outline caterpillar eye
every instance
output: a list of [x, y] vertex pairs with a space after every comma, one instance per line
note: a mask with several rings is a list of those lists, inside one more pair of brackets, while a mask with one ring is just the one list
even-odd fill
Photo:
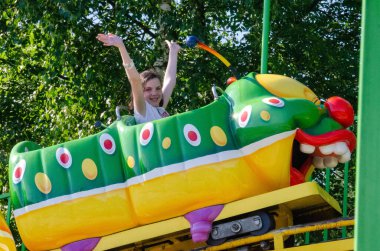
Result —
[[268, 98], [265, 98], [261, 101], [271, 106], [279, 107], [280, 108], [285, 106], [284, 101], [276, 97], [272, 97]]
[[239, 113], [238, 118], [238, 122], [240, 127], [245, 128], [248, 123], [249, 122], [252, 110], [252, 106], [249, 105], [249, 106], [244, 107], [242, 111]]
[[184, 135], [188, 143], [192, 145], [193, 146], [198, 146], [201, 142], [201, 137], [199, 131], [194, 125], [190, 124], [186, 124], [183, 130]]
[[105, 133], [100, 136], [100, 143], [101, 147], [105, 153], [109, 154], [113, 154], [115, 151], [116, 147], [115, 142], [112, 136], [107, 133]]
[[154, 127], [152, 123], [148, 123], [141, 129], [140, 134], [140, 144], [144, 146], [148, 144], [151, 140], [154, 132]]
[[72, 158], [71, 154], [69, 150], [63, 147], [61, 147], [57, 149], [56, 154], [56, 158], [58, 162], [61, 166], [65, 168], [69, 168], [72, 164]]
[[23, 178], [25, 171], [26, 165], [26, 161], [23, 159], [21, 159], [16, 165], [13, 171], [12, 178], [14, 184], [18, 184]]

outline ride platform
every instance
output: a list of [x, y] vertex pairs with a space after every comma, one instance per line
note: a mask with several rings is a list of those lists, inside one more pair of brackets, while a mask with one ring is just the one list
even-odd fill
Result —
[[[341, 215], [341, 209], [338, 202], [332, 197], [315, 182], [307, 182], [302, 184], [281, 189], [226, 204], [216, 221], [223, 220], [240, 215], [260, 210], [272, 211], [278, 208], [284, 208], [291, 213], [292, 219], [284, 220], [292, 224], [307, 224], [319, 221], [324, 221], [337, 218]], [[142, 226], [102, 237], [94, 250], [143, 250], [147, 251], [162, 250], [202, 250], [207, 249], [214, 250], [225, 250], [232, 247], [227, 247], [224, 249], [217, 249], [217, 246], [213, 247], [208, 247], [206, 243], [193, 243], [189, 230], [190, 226], [187, 220], [182, 216], [151, 224]], [[344, 241], [344, 245], [351, 246], [351, 241]], [[258, 238], [259, 236], [255, 236], [247, 238]], [[226, 245], [226, 243], [220, 246]]]

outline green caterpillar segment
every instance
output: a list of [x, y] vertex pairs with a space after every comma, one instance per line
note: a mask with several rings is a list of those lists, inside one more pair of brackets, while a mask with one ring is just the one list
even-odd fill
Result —
[[[18, 144], [12, 153], [11, 166], [11, 173], [12, 179], [19, 176], [20, 170], [24, 170], [20, 182], [12, 182], [17, 199], [14, 200], [16, 209], [54, 198], [130, 181], [131, 184], [144, 181], [141, 176], [155, 169], [223, 151], [237, 149], [272, 135], [287, 131], [293, 130], [297, 127], [307, 127], [316, 123], [319, 118], [319, 112], [316, 106], [308, 100], [279, 98], [274, 96], [265, 89], [254, 79], [255, 75], [251, 74], [230, 86], [218, 100], [209, 105], [196, 110], [176, 115], [163, 119], [139, 125], [127, 126], [125, 122], [134, 123], [129, 117], [117, 122], [98, 134], [50, 147], [40, 149], [30, 141]], [[27, 152], [23, 151], [30, 145], [34, 145]], [[218, 137], [222, 137], [222, 142], [216, 143]], [[26, 162], [25, 169], [18, 167]]]
[[[123, 182], [126, 175], [130, 178], [135, 175], [131, 172], [123, 171], [123, 159], [119, 151], [107, 151], [99, 145], [107, 138], [111, 139], [115, 149], [120, 149], [120, 145], [118, 136], [115, 130], [107, 129], [104, 132], [82, 139], [69, 142], [55, 146], [39, 149], [31, 148], [30, 150], [27, 146], [38, 146], [31, 142], [22, 142], [17, 145], [11, 156], [11, 171], [10, 173], [14, 191], [18, 196], [13, 201], [15, 208], [23, 207], [63, 195], [68, 195], [94, 188], [98, 188], [117, 183]], [[106, 166], [107, 170], [100, 169]], [[24, 149], [24, 153], [19, 151]]]
[[[37, 145], [32, 142], [23, 142], [16, 145], [12, 153], [10, 178], [18, 181], [13, 183], [13, 188], [17, 198], [14, 202], [16, 209], [61, 196], [73, 194], [84, 191], [108, 186], [129, 181], [132, 184], [143, 181], [141, 176], [155, 169], [225, 150], [237, 149], [232, 138], [229, 118], [219, 114], [229, 114], [229, 101], [222, 96], [219, 100], [194, 112], [190, 112], [145, 124], [132, 126], [127, 126], [124, 121], [130, 118], [125, 118], [109, 128], [95, 135], [50, 147], [40, 149], [36, 147], [25, 150], [30, 145]], [[225, 137], [222, 141], [215, 143], [215, 137], [218, 133]], [[153, 153], [146, 159], [146, 153]], [[173, 130], [169, 128], [180, 128], [180, 130]], [[204, 121], [207, 116], [210, 120]], [[141, 177], [133, 180], [137, 176]]]

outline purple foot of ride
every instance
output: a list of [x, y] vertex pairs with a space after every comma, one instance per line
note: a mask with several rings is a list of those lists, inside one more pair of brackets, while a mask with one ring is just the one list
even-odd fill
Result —
[[222, 205], [215, 205], [217, 206], [213, 206], [196, 210], [189, 213], [185, 215], [185, 217], [189, 222], [191, 226], [190, 231], [192, 236], [192, 240], [195, 242], [202, 242], [207, 240], [212, 229], [212, 223], [222, 210], [224, 206]]
[[71, 243], [66, 245], [61, 248], [62, 251], [91, 251], [95, 248], [98, 243], [100, 239], [101, 238], [90, 238], [88, 239], [82, 240]]

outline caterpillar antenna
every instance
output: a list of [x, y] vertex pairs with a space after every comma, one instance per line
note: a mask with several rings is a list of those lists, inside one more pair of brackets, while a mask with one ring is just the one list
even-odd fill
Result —
[[191, 48], [198, 47], [212, 54], [225, 64], [227, 67], [236, 78], [239, 79], [239, 76], [236, 70], [231, 64], [228, 60], [219, 53], [205, 44], [200, 41], [197, 37], [192, 35], [193, 36], [188, 36], [186, 40], [186, 45]]

